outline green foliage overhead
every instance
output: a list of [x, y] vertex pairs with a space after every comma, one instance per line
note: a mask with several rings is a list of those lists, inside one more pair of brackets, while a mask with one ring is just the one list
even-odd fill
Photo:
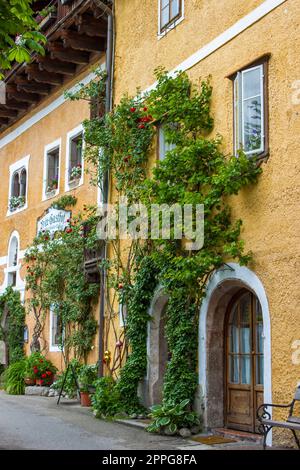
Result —
[[[7, 343], [9, 355], [9, 363], [11, 364], [18, 361], [24, 357], [23, 343], [25, 322], [25, 309], [20, 299], [20, 292], [12, 290], [12, 287], [8, 287], [0, 297], [0, 338]], [[7, 317], [5, 327], [4, 329], [1, 325], [2, 318], [5, 312], [7, 312]]]
[[0, 78], [2, 78], [2, 71], [9, 69], [14, 61], [21, 63], [30, 61], [30, 54], [35, 51], [44, 56], [43, 45], [47, 40], [38, 30], [39, 27], [34, 18], [34, 13], [31, 7], [35, 0], [0, 0]]

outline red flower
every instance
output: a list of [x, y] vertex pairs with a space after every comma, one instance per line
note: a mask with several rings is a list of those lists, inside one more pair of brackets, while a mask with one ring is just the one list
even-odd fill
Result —
[[130, 112], [134, 113], [136, 110], [136, 108], [135, 107], [131, 107], [130, 110]]
[[44, 362], [43, 359], [40, 359], [39, 362], [42, 363]]
[[144, 129], [145, 127], [145, 125], [143, 124], [141, 124], [137, 127], [140, 129]]
[[66, 233], [71, 233], [72, 232], [72, 228], [67, 228], [66, 231]]
[[147, 107], [144, 107], [143, 110], [144, 111], [146, 112], [148, 109]]
[[47, 375], [45, 373], [40, 376], [43, 378], [47, 378]]
[[50, 371], [46, 371], [46, 374], [49, 376], [53, 375], [52, 374], [52, 372]]
[[122, 289], [123, 288], [123, 284], [120, 283], [118, 286], [119, 289]]

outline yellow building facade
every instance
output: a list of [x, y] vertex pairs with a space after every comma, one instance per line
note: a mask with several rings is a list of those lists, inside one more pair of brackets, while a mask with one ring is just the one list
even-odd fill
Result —
[[[298, 277], [300, 273], [298, 239], [300, 224], [297, 217], [299, 176], [298, 163], [300, 120], [300, 69], [298, 24], [300, 19], [300, 0], [253, 0], [249, 1], [185, 0], [168, 1], [158, 0], [115, 0], [114, 5], [114, 39], [113, 100], [116, 105], [125, 93], [134, 96], [138, 87], [143, 92], [155, 87], [153, 70], [160, 66], [171, 72], [185, 71], [195, 85], [210, 75], [213, 89], [212, 112], [215, 121], [214, 132], [222, 135], [224, 154], [233, 154], [241, 141], [251, 156], [252, 148], [259, 157], [263, 172], [255, 186], [245, 189], [231, 200], [234, 218], [243, 220], [242, 237], [245, 241], [245, 249], [253, 252], [253, 262], [246, 268], [234, 263], [214, 274], [207, 285], [207, 295], [201, 306], [199, 325], [198, 365], [199, 383], [195, 404], [206, 428], [230, 428], [253, 433], [257, 432], [256, 409], [262, 403], [289, 403], [300, 380], [300, 325]], [[70, 140], [78, 135], [82, 121], [89, 116], [89, 106], [82, 101], [70, 102], [63, 98], [64, 84], [20, 119], [8, 126], [0, 135], [0, 173], [2, 177], [0, 196], [0, 295], [11, 282], [25, 297], [23, 255], [36, 233], [38, 219], [43, 216], [53, 200], [64, 194], [74, 194], [78, 199], [74, 214], [86, 204], [99, 204], [99, 191], [89, 183], [89, 175], [85, 173], [75, 188], [68, 185]], [[140, 393], [147, 406], [160, 400], [163, 380], [161, 364], [167, 358], [160, 356], [162, 336], [160, 319], [168, 300], [159, 288], [151, 304], [152, 321], [149, 325], [148, 342], [148, 371]], [[27, 175], [25, 204], [20, 208], [9, 210], [14, 173], [24, 168]], [[45, 167], [48, 152], [59, 148], [58, 188], [48, 197]], [[259, 128], [251, 141], [245, 130], [245, 121], [253, 125], [251, 114], [247, 113], [247, 103], [253, 106], [253, 98], [260, 104]], [[68, 89], [79, 81], [91, 79], [91, 65], [104, 63], [104, 57], [95, 59], [91, 54], [91, 62], [78, 71], [68, 82]], [[48, 357], [61, 369], [63, 364], [60, 352], [51, 350], [50, 316], [44, 331]], [[286, 434], [275, 431], [267, 437], [269, 444], [288, 443]], [[99, 338], [95, 337], [95, 349], [88, 358], [91, 363], [99, 359]], [[108, 333], [107, 347], [113, 352], [116, 347], [116, 335]], [[122, 336], [122, 326], [118, 316], [115, 323], [118, 338]], [[16, 245], [18, 251], [15, 265], [12, 259]], [[27, 317], [30, 337], [33, 322]], [[98, 320], [99, 304], [94, 315]], [[244, 324], [242, 318], [244, 313], [248, 315]], [[111, 186], [110, 199], [115, 197]], [[247, 89], [247, 76], [251, 83]], [[25, 349], [28, 354], [30, 340]]]

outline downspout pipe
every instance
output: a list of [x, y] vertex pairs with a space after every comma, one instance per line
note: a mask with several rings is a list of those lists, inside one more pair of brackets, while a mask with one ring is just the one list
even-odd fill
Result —
[[[105, 113], [109, 113], [112, 109], [112, 105], [113, 95], [112, 91], [113, 87], [113, 67], [114, 45], [114, 19], [113, 10], [103, 8], [104, 12], [108, 14], [107, 19], [107, 38], [106, 61], [106, 71], [107, 75], [106, 84], [105, 109]], [[101, 271], [100, 292], [100, 300], [99, 323], [99, 360], [98, 373], [101, 378], [104, 372], [103, 362], [104, 354], [104, 330], [105, 324], [104, 320], [105, 314], [105, 303], [106, 281], [106, 270], [103, 266]], [[109, 173], [108, 170], [104, 176], [103, 187], [103, 202], [108, 204], [109, 194]], [[107, 243], [104, 242], [101, 255], [103, 261], [107, 258]]]

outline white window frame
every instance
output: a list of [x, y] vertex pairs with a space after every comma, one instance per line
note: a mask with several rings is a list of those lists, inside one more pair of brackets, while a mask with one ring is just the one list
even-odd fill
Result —
[[56, 315], [54, 311], [53, 307], [50, 307], [49, 312], [49, 351], [52, 352], [61, 352], [64, 350], [62, 349], [61, 349], [59, 345], [53, 345], [52, 327], [53, 327], [53, 316]]
[[[28, 185], [29, 179], [29, 165], [30, 155], [28, 155], [14, 163], [9, 166], [9, 185], [8, 204], [8, 208], [6, 216], [10, 216], [20, 212], [28, 208], [28, 189], [29, 183]], [[10, 210], [10, 206], [9, 202], [12, 195], [12, 180], [13, 176], [15, 173], [24, 168], [26, 171], [26, 187], [25, 204], [21, 207], [13, 211]]]
[[[119, 303], [119, 327], [123, 329], [126, 324], [126, 305], [123, 304], [121, 300]], [[125, 311], [125, 315], [124, 313]]]
[[171, 151], [176, 148], [176, 144], [168, 143], [166, 142], [165, 135], [164, 127], [165, 126], [161, 125], [158, 128], [158, 157], [159, 161], [163, 161], [165, 159], [166, 155], [167, 152]]
[[158, 0], [158, 31], [157, 35], [158, 39], [159, 40], [165, 36], [168, 32], [172, 30], [181, 23], [184, 19], [184, 0], [182, 0], [181, 12], [181, 16], [179, 17], [172, 23], [166, 28], [163, 30], [161, 30], [161, 0]]
[[[59, 193], [60, 182], [61, 164], [61, 138], [58, 139], [48, 144], [44, 147], [44, 158], [43, 179], [43, 187], [42, 200], [44, 201], [52, 198], [58, 195]], [[55, 148], [59, 148], [59, 158], [58, 179], [58, 184], [57, 189], [50, 194], [47, 195], [46, 190], [47, 186], [48, 172], [48, 153], [51, 151], [57, 149]]]
[[[244, 101], [244, 77], [247, 72], [260, 69], [260, 86], [261, 108], [261, 148], [247, 151], [243, 150], [246, 156], [259, 155], [265, 152], [265, 137], [266, 133], [265, 124], [265, 97], [264, 82], [265, 78], [264, 65], [260, 64], [255, 66], [249, 67], [237, 73], [237, 74], [234, 80], [234, 152], [237, 157], [239, 149], [244, 149], [245, 145], [244, 136], [244, 109], [243, 105]], [[250, 96], [246, 99], [249, 100]]]
[[[83, 158], [85, 147], [84, 133], [84, 129], [82, 123], [80, 125], [73, 129], [67, 133], [66, 149], [65, 172], [65, 191], [67, 192], [76, 188], [80, 187], [84, 182], [84, 158]], [[82, 168], [81, 177], [78, 183], [74, 185], [75, 184], [70, 183], [69, 179], [70, 163], [71, 151], [71, 147], [70, 143], [73, 138], [79, 136], [77, 135], [82, 134], [82, 163], [81, 161]]]

